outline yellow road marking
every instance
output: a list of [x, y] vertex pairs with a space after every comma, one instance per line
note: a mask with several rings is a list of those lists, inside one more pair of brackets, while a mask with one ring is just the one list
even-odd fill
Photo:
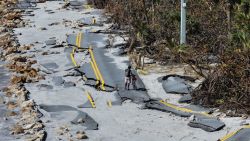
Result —
[[96, 70], [98, 76], [96, 77], [99, 78], [101, 80], [102, 86], [102, 90], [105, 90], [105, 85], [104, 87], [105, 83], [105, 82], [103, 78], [99, 69], [95, 60], [94, 54], [91, 47], [90, 46], [89, 50], [92, 62], [93, 62], [94, 66], [95, 67], [91, 67], [95, 70]]
[[239, 132], [239, 131], [243, 129], [250, 128], [250, 125], [246, 125], [248, 126], [244, 126], [243, 128], [239, 129], [236, 131], [230, 133], [223, 137], [224, 138], [219, 139], [219, 141], [225, 141], [229, 139]]
[[189, 109], [176, 106], [172, 104], [166, 102], [162, 100], [160, 100], [160, 104], [161, 103], [167, 106], [177, 110], [180, 111], [188, 113], [201, 114], [207, 116], [212, 116], [204, 112], [197, 112]]
[[[75, 50], [77, 49], [73, 48], [72, 51], [72, 53], [70, 55], [72, 61], [75, 67], [78, 67], [78, 63], [77, 65], [76, 61], [74, 57], [75, 55]], [[76, 46], [78, 46], [78, 39], [79, 39], [77, 34], [76, 39]]]
[[79, 47], [79, 32], [76, 37], [77, 38], [76, 41], [76, 46]]
[[[96, 69], [94, 69], [94, 65], [92, 61], [90, 62], [92, 69], [93, 67], [94, 73], [95, 75], [97, 80], [99, 81], [100, 80], [98, 75], [96, 71]], [[96, 83], [98, 83], [97, 81]]]
[[75, 50], [77, 49], [73, 48], [72, 51], [72, 53], [70, 55], [72, 61], [75, 67], [78, 67], [78, 65], [74, 57], [75, 53]]
[[93, 108], [96, 108], [96, 106], [92, 97], [90, 93], [88, 91], [87, 93], [87, 97], [91, 104]]
[[77, 47], [80, 48], [81, 46], [82, 37], [82, 33], [78, 33], [78, 43]]
[[[89, 52], [91, 56], [91, 61], [90, 63], [96, 77], [97, 81], [97, 84], [100, 79], [101, 82], [101, 89], [104, 90], [105, 90], [105, 82], [99, 69], [97, 64], [95, 60], [94, 54], [91, 47], [89, 48]], [[81, 45], [82, 35], [83, 37], [82, 33], [78, 33], [76, 36], [76, 45], [79, 49]], [[75, 66], [78, 66], [74, 58], [75, 50], [77, 49], [73, 48], [71, 55], [71, 57], [72, 61]]]
[[75, 43], [78, 48], [82, 47], [81, 46], [82, 37], [82, 33], [78, 33], [76, 36], [76, 42]]
[[[75, 67], [78, 67], [78, 65], [74, 57], [75, 56], [76, 48], [74, 48], [73, 47], [72, 52], [70, 55], [72, 61]], [[78, 33], [76, 36], [76, 46], [79, 48], [81, 44], [82, 33]]]
[[75, 54], [76, 48], [73, 48], [72, 53]]
[[108, 107], [112, 107], [112, 103], [109, 99], [107, 102]]
[[83, 37], [83, 33], [80, 33], [80, 40], [81, 38], [79, 45], [80, 48], [81, 46], [81, 45]]
[[75, 41], [76, 45], [77, 47], [78, 45], [79, 39], [78, 35], [80, 34], [77, 34], [76, 37], [76, 43]]
[[74, 54], [72, 53], [71, 52], [70, 56], [73, 63], [76, 68], [78, 66], [74, 58]]

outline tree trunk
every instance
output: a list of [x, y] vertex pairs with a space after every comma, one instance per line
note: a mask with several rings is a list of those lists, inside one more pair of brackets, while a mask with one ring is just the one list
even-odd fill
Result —
[[128, 53], [131, 53], [132, 52], [134, 48], [135, 39], [136, 38], [132, 37], [130, 39], [130, 45], [128, 49]]

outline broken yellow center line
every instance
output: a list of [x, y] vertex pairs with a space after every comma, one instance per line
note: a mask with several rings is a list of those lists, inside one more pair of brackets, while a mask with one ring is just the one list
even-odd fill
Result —
[[[74, 48], [73, 47], [72, 52], [70, 55], [72, 61], [75, 67], [78, 67], [78, 65], [74, 57], [75, 56], [76, 48]], [[78, 33], [76, 37], [76, 41], [74, 42], [76, 42], [76, 46], [79, 48], [81, 44], [81, 38], [82, 34], [80, 33]]]
[[87, 93], [87, 97], [91, 104], [93, 108], [96, 108], [96, 106], [92, 97], [88, 91]]
[[109, 99], [107, 102], [108, 107], [112, 107], [112, 103]]
[[160, 104], [161, 103], [176, 110], [188, 113], [201, 114], [205, 116], [210, 116], [208, 117], [212, 116], [204, 112], [197, 112], [189, 109], [176, 106], [172, 104], [168, 103], [163, 100], [160, 100]]
[[77, 47], [80, 48], [81, 46], [82, 37], [82, 33], [78, 33], [78, 42]]
[[70, 56], [73, 63], [76, 68], [78, 66], [74, 58], [74, 53], [71, 53]]
[[74, 57], [75, 53], [75, 48], [73, 48], [72, 51], [72, 53], [70, 53], [70, 56], [73, 63], [75, 67], [78, 67], [78, 63], [77, 65], [76, 61]]
[[76, 35], [76, 39], [75, 43], [78, 48], [78, 44], [79, 40], [78, 42], [79, 38], [78, 36], [79, 34]]
[[[94, 74], [95, 74], [97, 80], [99, 81], [100, 80], [98, 75], [96, 69], [92, 69], [94, 70]], [[95, 68], [93, 62], [91, 61], [90, 63], [92, 68]], [[97, 83], [98, 83], [98, 82], [97, 81]]]
[[94, 54], [91, 47], [90, 46], [89, 51], [91, 58], [91, 59], [92, 64], [93, 62], [92, 69], [97, 72], [96, 76], [97, 80], [100, 80], [101, 82], [101, 86], [102, 90], [105, 90], [105, 85], [104, 87], [105, 83], [105, 82], [99, 69], [95, 60]]
[[219, 139], [219, 141], [226, 141], [238, 133], [240, 130], [250, 128], [250, 125], [247, 125], [243, 127], [244, 128], [239, 129], [236, 131], [230, 133], [223, 137], [224, 138]]

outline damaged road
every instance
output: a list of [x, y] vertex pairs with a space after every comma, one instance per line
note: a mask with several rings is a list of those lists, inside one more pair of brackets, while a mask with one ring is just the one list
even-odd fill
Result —
[[39, 104], [39, 107], [47, 112], [51, 113], [55, 113], [59, 112], [60, 113], [66, 111], [74, 111], [78, 112], [78, 113], [77, 117], [74, 118], [71, 122], [71, 123], [76, 124], [81, 124], [86, 127], [87, 130], [98, 130], [98, 123], [87, 114], [73, 107], [65, 105], [45, 105], [41, 104], [40, 106]]
[[[188, 108], [184, 111], [165, 104], [161, 103], [161, 96], [157, 99], [152, 99], [148, 93], [148, 89], [138, 75], [136, 70], [132, 70], [138, 79], [136, 90], [124, 90], [124, 71], [130, 63], [127, 56], [119, 56], [120, 52], [125, 52], [121, 46], [126, 44], [122, 38], [115, 34], [111, 34], [115, 39], [114, 47], [107, 48], [108, 35], [104, 33], [95, 33], [94, 31], [104, 31], [110, 27], [110, 24], [104, 24], [105, 19], [101, 11], [88, 6], [85, 0], [67, 2], [57, 1], [48, 1], [44, 3], [38, 3], [36, 7], [32, 12], [35, 16], [25, 14], [24, 19], [28, 21], [28, 25], [24, 28], [18, 28], [14, 30], [17, 35], [21, 45], [29, 44], [33, 44], [33, 48], [25, 52], [38, 61], [32, 65], [44, 78], [38, 82], [25, 84], [30, 93], [30, 97], [36, 102], [43, 115], [42, 119], [45, 125], [45, 128], [48, 133], [47, 140], [53, 140], [58, 139], [65, 140], [70, 139], [77, 140], [81, 132], [85, 139], [87, 134], [90, 140], [126, 141], [129, 139], [136, 141], [140, 140], [149, 141], [156, 140], [163, 141], [167, 139], [170, 141], [185, 140], [191, 141], [210, 140], [215, 140], [227, 131], [222, 128], [226, 125], [217, 119], [204, 117], [204, 113], [194, 110], [190, 113]], [[181, 94], [186, 94], [193, 90], [191, 86], [183, 81], [173, 76], [163, 80], [169, 92], [175, 92]], [[183, 84], [179, 87], [175, 87], [179, 82]], [[174, 113], [178, 116], [173, 116], [168, 113]], [[204, 130], [198, 130], [194, 128], [201, 128]], [[193, 116], [192, 120], [186, 121]], [[218, 132], [211, 132], [219, 130]]]
[[[147, 93], [144, 85], [140, 78], [135, 70], [133, 70], [133, 74], [135, 74], [138, 79], [136, 83], [137, 89], [128, 91], [124, 89], [124, 74], [125, 70], [115, 68], [113, 63], [113, 59], [106, 55], [104, 55], [108, 53], [108, 49], [106, 47], [106, 41], [107, 35], [103, 34], [98, 34], [85, 32], [74, 35], [69, 35], [67, 39], [67, 44], [77, 46], [80, 48], [87, 48], [86, 52], [88, 52], [84, 54], [89, 54], [89, 56], [82, 58], [75, 55], [74, 58], [77, 62], [84, 62], [79, 68], [78, 70], [85, 74], [86, 80], [85, 84], [91, 86], [96, 86], [100, 81], [101, 85], [100, 90], [107, 91], [107, 92], [118, 91], [115, 95], [117, 98], [115, 104], [118, 101], [122, 102], [123, 101], [129, 99], [136, 103], [142, 103], [149, 100], [150, 98]], [[103, 45], [98, 47], [97, 44], [101, 44]], [[79, 40], [79, 34], [81, 35]], [[127, 62], [127, 66], [130, 64]]]

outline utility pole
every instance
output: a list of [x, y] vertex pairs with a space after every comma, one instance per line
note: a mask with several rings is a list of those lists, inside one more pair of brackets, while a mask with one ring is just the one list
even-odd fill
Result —
[[181, 0], [181, 23], [180, 32], [181, 30], [180, 35], [180, 44], [182, 45], [184, 44], [185, 46], [186, 42], [186, 9], [187, 3], [186, 5], [187, 0]]

